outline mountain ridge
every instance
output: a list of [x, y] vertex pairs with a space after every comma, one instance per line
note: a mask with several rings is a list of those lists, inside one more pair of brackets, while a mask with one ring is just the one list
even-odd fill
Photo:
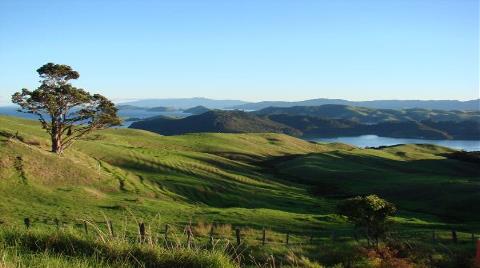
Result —
[[480, 110], [480, 99], [476, 99], [464, 101], [454, 100], [382, 100], [360, 101], [352, 101], [341, 99], [336, 99], [319, 98], [315, 99], [311, 99], [300, 101], [291, 102], [285, 101], [266, 101], [236, 105], [228, 108], [234, 109], [249, 110], [258, 110], [269, 107], [281, 107], [304, 106], [316, 106], [328, 104], [335, 104], [364, 107], [368, 108], [387, 109], [397, 109], [418, 108], [429, 109], [452, 110]]
[[144, 107], [148, 107], [148, 108], [161, 106], [166, 107], [173, 107], [179, 109], [187, 109], [192, 108], [198, 106], [204, 106], [211, 109], [221, 109], [226, 108], [232, 106], [244, 104], [249, 102], [238, 100], [221, 100], [198, 97], [194, 98], [178, 98], [156, 99], [144, 99], [133, 101], [118, 103], [118, 105], [128, 105]]

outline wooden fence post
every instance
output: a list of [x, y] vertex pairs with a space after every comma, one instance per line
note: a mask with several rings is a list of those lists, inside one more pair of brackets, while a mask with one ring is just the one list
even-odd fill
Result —
[[87, 223], [84, 219], [83, 224], [85, 235], [88, 235], [88, 230]]
[[186, 227], [187, 235], [187, 246], [190, 250], [191, 244], [192, 234], [191, 227], [189, 225]]
[[108, 220], [107, 221], [107, 227], [109, 232], [112, 238], [113, 237], [115, 236], [114, 233], [113, 225], [112, 221]]
[[144, 243], [145, 241], [145, 225], [142, 221], [140, 224], [139, 222], [139, 229], [140, 239], [140, 243]]
[[31, 224], [30, 220], [27, 216], [27, 218], [24, 218], [24, 222], [26, 229], [29, 229], [30, 228], [30, 224]]
[[451, 231], [452, 235], [452, 241], [455, 243], [459, 242], [458, 241], [457, 234], [456, 230], [452, 229]]
[[240, 229], [238, 228], [236, 228], [236, 235], [237, 245], [240, 245], [241, 244], [241, 240]]
[[167, 223], [165, 226], [165, 232], [164, 237], [165, 241], [168, 241], [168, 238], [169, 226]]
[[209, 242], [210, 246], [212, 246], [213, 248], [214, 242], [214, 225], [212, 224], [209, 236]]
[[477, 241], [476, 251], [475, 264], [476, 266], [474, 267], [480, 267], [480, 239], [478, 240]]
[[262, 245], [265, 245], [266, 243], [266, 230], [267, 229], [263, 228], [262, 243]]
[[287, 232], [286, 237], [286, 245], [289, 245], [289, 240], [290, 236], [289, 232]]

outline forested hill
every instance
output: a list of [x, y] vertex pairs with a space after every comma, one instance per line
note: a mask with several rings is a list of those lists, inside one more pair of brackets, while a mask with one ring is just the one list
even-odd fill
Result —
[[426, 120], [438, 122], [445, 121], [452, 121], [456, 122], [465, 121], [480, 121], [480, 111], [463, 111], [455, 110], [451, 111], [443, 110], [417, 109], [376, 109], [361, 107], [342, 105], [323, 105], [319, 106], [298, 106], [285, 108], [279, 107], [270, 107], [254, 112], [259, 115], [275, 115], [280, 114], [300, 116], [309, 116], [336, 119], [345, 119], [368, 124], [373, 124], [382, 122], [401, 121], [426, 121]]
[[339, 105], [326, 105], [317, 107], [268, 108], [257, 112], [250, 113], [239, 111], [225, 111], [215, 110], [181, 119], [176, 119], [161, 117], [155, 117], [133, 123], [130, 127], [154, 132], [164, 135], [173, 135], [198, 132], [239, 133], [256, 133], [263, 132], [282, 133], [294, 136], [312, 136], [319, 137], [352, 136], [372, 134], [388, 137], [405, 138], [448, 139], [462, 139], [475, 140], [480, 139], [480, 122], [478, 112], [445, 111], [412, 109], [406, 110], [380, 110]]
[[132, 123], [130, 128], [147, 130], [165, 135], [175, 135], [187, 133], [208, 132], [231, 133], [282, 133], [294, 136], [298, 136], [302, 133], [295, 129], [280, 123], [276, 122], [264, 117], [260, 117], [253, 114], [240, 111], [229, 111], [213, 110], [198, 115], [194, 115], [180, 119], [176, 119], [164, 117], [155, 117]]

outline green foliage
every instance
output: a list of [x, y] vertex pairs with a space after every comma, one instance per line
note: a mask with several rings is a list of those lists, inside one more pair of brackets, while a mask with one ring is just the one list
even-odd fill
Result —
[[389, 224], [388, 217], [393, 216], [396, 211], [395, 205], [375, 195], [369, 195], [364, 197], [357, 197], [348, 199], [339, 204], [337, 208], [338, 213], [347, 217], [349, 221], [353, 223], [356, 228], [363, 229], [369, 242], [372, 241], [378, 246], [379, 239], [385, 235]]
[[75, 140], [94, 130], [121, 124], [117, 114], [117, 109], [111, 101], [99, 94], [92, 95], [84, 90], [73, 86], [68, 81], [79, 77], [78, 72], [74, 71], [70, 66], [48, 63], [36, 70], [42, 79], [40, 87], [33, 91], [25, 89], [12, 95], [12, 102], [17, 104], [21, 107], [21, 111], [37, 115], [43, 127], [51, 137], [52, 144], [51, 151], [60, 154], [67, 148], [72, 145]]

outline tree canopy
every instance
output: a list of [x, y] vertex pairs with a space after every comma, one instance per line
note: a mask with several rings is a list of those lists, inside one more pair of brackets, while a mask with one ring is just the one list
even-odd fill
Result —
[[37, 115], [43, 127], [51, 137], [52, 144], [51, 151], [60, 154], [76, 140], [92, 131], [118, 125], [122, 122], [117, 115], [117, 109], [113, 103], [105, 97], [99, 94], [91, 94], [83, 89], [72, 86], [68, 81], [79, 78], [79, 73], [72, 69], [70, 66], [51, 63], [48, 63], [36, 70], [42, 79], [38, 88], [32, 91], [24, 88], [19, 92], [12, 95], [12, 102], [18, 104], [21, 108], [19, 111]]
[[369, 195], [363, 197], [359, 196], [354, 198], [349, 198], [338, 205], [337, 212], [342, 215], [346, 216], [349, 221], [354, 224], [356, 228], [363, 229], [369, 242], [374, 241], [377, 245], [379, 239], [384, 235], [387, 230], [389, 224], [388, 217], [393, 215], [396, 211], [395, 205], [375, 195]]

